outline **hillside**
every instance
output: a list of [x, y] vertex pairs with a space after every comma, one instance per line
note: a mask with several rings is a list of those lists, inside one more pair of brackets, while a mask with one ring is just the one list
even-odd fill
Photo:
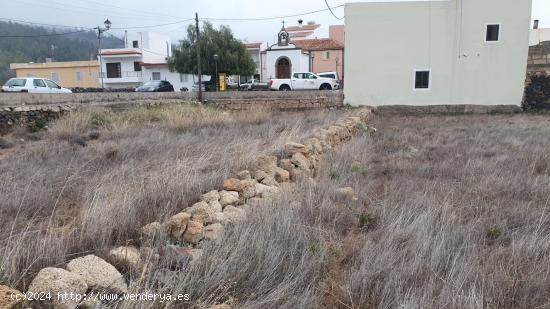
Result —
[[[14, 72], [9, 69], [9, 64], [15, 62], [44, 62], [46, 58], [52, 58], [56, 61], [64, 61], [87, 60], [96, 56], [98, 45], [96, 32], [90, 31], [81, 32], [67, 35], [36, 37], [27, 37], [7, 38], [2, 36], [36, 36], [77, 31], [80, 29], [54, 29], [30, 26], [14, 23], [0, 22], [0, 84], [2, 84], [8, 79], [14, 76]], [[104, 48], [110, 48], [123, 47], [123, 41], [117, 37], [106, 35], [102, 42]]]

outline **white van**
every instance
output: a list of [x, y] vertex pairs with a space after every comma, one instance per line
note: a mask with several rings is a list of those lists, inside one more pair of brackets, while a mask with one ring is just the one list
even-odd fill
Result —
[[64, 88], [60, 86], [54, 82], [48, 79], [38, 78], [12, 78], [7, 81], [5, 85], [1, 87], [1, 92], [9, 92], [32, 93], [72, 93], [72, 91], [68, 89]]

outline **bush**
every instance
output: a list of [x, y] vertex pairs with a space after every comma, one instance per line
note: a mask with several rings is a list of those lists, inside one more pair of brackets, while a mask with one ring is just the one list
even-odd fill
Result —
[[525, 89], [524, 98], [522, 104], [523, 109], [527, 111], [547, 110], [550, 109], [550, 77], [544, 72], [539, 72], [537, 73], [529, 73], [527, 77], [527, 85]]

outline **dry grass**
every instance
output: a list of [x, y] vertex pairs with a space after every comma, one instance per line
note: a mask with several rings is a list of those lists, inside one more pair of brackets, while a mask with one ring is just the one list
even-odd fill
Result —
[[[148, 287], [162, 286], [162, 290], [190, 293], [194, 308], [207, 308], [213, 304], [228, 301], [240, 308], [542, 308], [548, 307], [550, 260], [550, 223], [548, 158], [550, 119], [536, 116], [485, 116], [435, 117], [417, 118], [394, 117], [377, 119], [375, 124], [380, 131], [372, 137], [358, 137], [339, 151], [327, 155], [327, 162], [315, 183], [302, 183], [298, 192], [285, 192], [282, 201], [256, 208], [250, 221], [232, 230], [219, 244], [207, 244], [204, 258], [184, 271], [171, 273], [171, 279], [151, 280]], [[358, 201], [339, 200], [333, 192], [342, 186], [353, 186], [359, 197]]]
[[259, 154], [271, 154], [282, 148], [285, 142], [309, 135], [313, 129], [333, 122], [342, 113], [325, 111], [287, 114], [258, 112], [234, 113], [185, 105], [170, 105], [156, 108], [140, 108], [118, 113], [100, 109], [82, 110], [51, 124], [49, 132], [41, 133], [43, 140], [35, 146], [0, 161], [0, 215], [3, 224], [0, 228], [0, 279], [24, 290], [35, 272], [46, 266], [61, 265], [73, 256], [89, 252], [100, 252], [115, 244], [132, 243], [136, 238], [136, 228], [157, 220], [162, 220], [187, 206], [206, 190], [219, 187], [223, 179], [252, 163]]

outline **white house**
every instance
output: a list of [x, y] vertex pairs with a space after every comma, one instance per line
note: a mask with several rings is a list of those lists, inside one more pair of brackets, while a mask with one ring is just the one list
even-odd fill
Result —
[[345, 9], [346, 22], [345, 55], [345, 69], [346, 73], [345, 102], [354, 105], [431, 105], [454, 104], [507, 105], [520, 105], [522, 100], [528, 51], [531, 10], [531, 0], [449, 0], [440, 1], [347, 3]]
[[533, 28], [530, 33], [530, 38], [529, 45], [531, 46], [535, 46], [543, 42], [545, 42], [550, 41], [550, 28], [539, 28], [539, 20], [535, 20], [533, 26]]
[[290, 78], [292, 72], [301, 71], [306, 72], [310, 71], [311, 65], [311, 60], [310, 53], [298, 47], [290, 41], [290, 36], [284, 26], [278, 34], [278, 43], [271, 46], [265, 51], [265, 66], [262, 67], [263, 72], [262, 74], [263, 78], [267, 80], [275, 78]]
[[183, 87], [190, 89], [197, 78], [189, 74], [181, 74], [170, 71], [168, 64], [168, 60], [172, 55], [172, 49], [170, 37], [161, 34], [150, 32], [139, 32], [137, 33], [129, 33], [126, 39], [126, 47], [117, 49], [102, 49], [99, 54], [103, 75], [103, 81], [105, 88], [120, 88], [137, 87], [148, 81], [155, 80], [167, 80], [173, 85], [176, 91], [180, 90]]

